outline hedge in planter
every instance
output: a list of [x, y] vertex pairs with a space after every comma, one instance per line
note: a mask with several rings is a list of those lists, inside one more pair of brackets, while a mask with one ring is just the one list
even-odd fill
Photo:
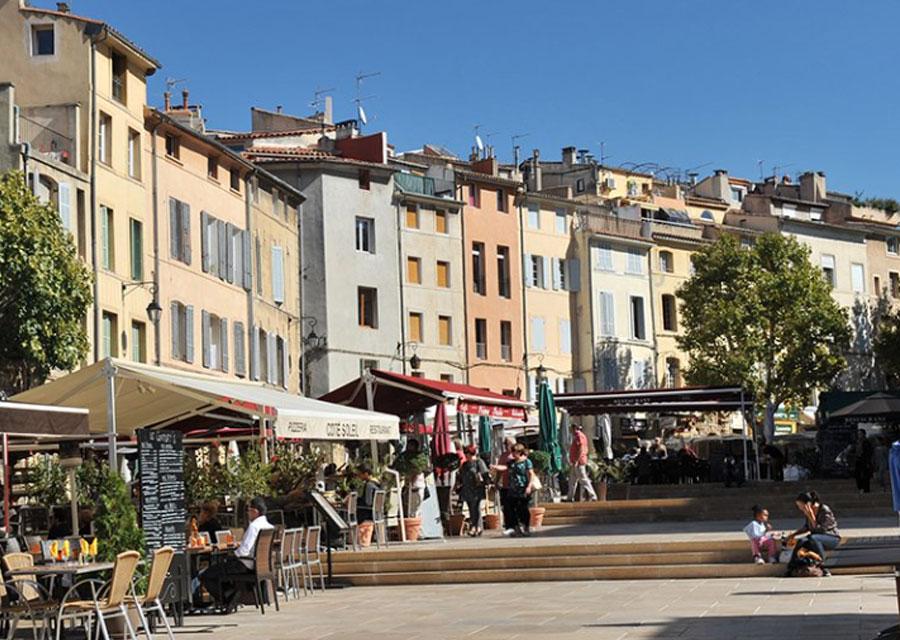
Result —
[[132, 550], [145, 554], [145, 540], [143, 531], [138, 523], [137, 511], [130, 498], [128, 488], [119, 474], [115, 472], [110, 472], [108, 468], [103, 468], [99, 476], [100, 484], [98, 510], [93, 520], [94, 530], [98, 540], [98, 552], [97, 559], [103, 561], [114, 561], [117, 555], [122, 552]]

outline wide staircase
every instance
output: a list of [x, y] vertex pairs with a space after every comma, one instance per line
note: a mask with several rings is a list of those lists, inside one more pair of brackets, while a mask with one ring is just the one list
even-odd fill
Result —
[[[530, 539], [455, 539], [451, 543], [423, 542], [393, 545], [386, 549], [334, 553], [334, 576], [352, 585], [396, 585], [581, 580], [770, 577], [783, 575], [784, 565], [752, 565], [747, 541], [730, 529], [740, 528], [735, 521], [750, 521], [750, 507], [758, 502], [771, 510], [779, 528], [793, 528], [801, 521], [794, 505], [796, 494], [807, 486], [803, 483], [770, 484], [726, 490], [720, 485], [645, 486], [629, 488], [629, 499], [613, 499], [606, 503], [546, 504], [545, 531]], [[814, 486], [840, 517], [875, 517], [892, 514], [889, 493], [858, 496], [851, 481], [817, 481]], [[710, 521], [709, 532], [722, 531], [725, 523], [729, 535], [673, 535], [667, 541], [665, 522]], [[652, 532], [652, 541], [641, 541], [642, 535], [620, 535], [630, 521], [644, 533]], [[624, 498], [624, 487], [610, 491], [612, 498]], [[646, 526], [648, 522], [660, 522], [659, 528]], [[614, 529], [619, 535], [605, 535]]]

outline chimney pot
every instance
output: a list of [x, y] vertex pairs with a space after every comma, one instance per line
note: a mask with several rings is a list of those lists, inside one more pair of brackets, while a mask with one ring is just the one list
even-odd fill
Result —
[[58, 2], [57, 5], [57, 10], [62, 13], [70, 13], [71, 9], [70, 8], [70, 4], [67, 2]]
[[282, 105], [277, 105], [276, 108], [276, 112], [279, 114], [283, 113], [282, 112]]
[[188, 89], [183, 89], [182, 93], [183, 101], [183, 109], [187, 110], [188, 108], [188, 99], [189, 93]]
[[164, 108], [165, 112], [169, 112], [171, 108], [171, 95], [169, 91], [165, 91], [164, 94]]

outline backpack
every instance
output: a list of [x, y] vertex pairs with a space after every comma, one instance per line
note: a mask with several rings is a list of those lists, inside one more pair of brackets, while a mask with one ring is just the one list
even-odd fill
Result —
[[800, 564], [791, 568], [790, 575], [792, 577], [813, 577], [820, 578], [824, 576], [824, 573], [820, 565], [816, 564]]

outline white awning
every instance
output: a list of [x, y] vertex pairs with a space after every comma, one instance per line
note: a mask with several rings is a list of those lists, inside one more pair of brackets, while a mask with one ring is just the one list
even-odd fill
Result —
[[81, 407], [90, 409], [90, 432], [98, 434], [108, 432], [109, 377], [112, 377], [115, 400], [115, 429], [118, 434], [132, 435], [136, 429], [148, 427], [160, 428], [196, 416], [201, 416], [219, 409], [226, 409], [274, 422], [275, 436], [284, 438], [327, 440], [366, 439], [399, 439], [399, 419], [395, 416], [346, 407], [316, 400], [270, 388], [258, 383], [112, 359], [107, 359], [15, 396], [14, 401]]

